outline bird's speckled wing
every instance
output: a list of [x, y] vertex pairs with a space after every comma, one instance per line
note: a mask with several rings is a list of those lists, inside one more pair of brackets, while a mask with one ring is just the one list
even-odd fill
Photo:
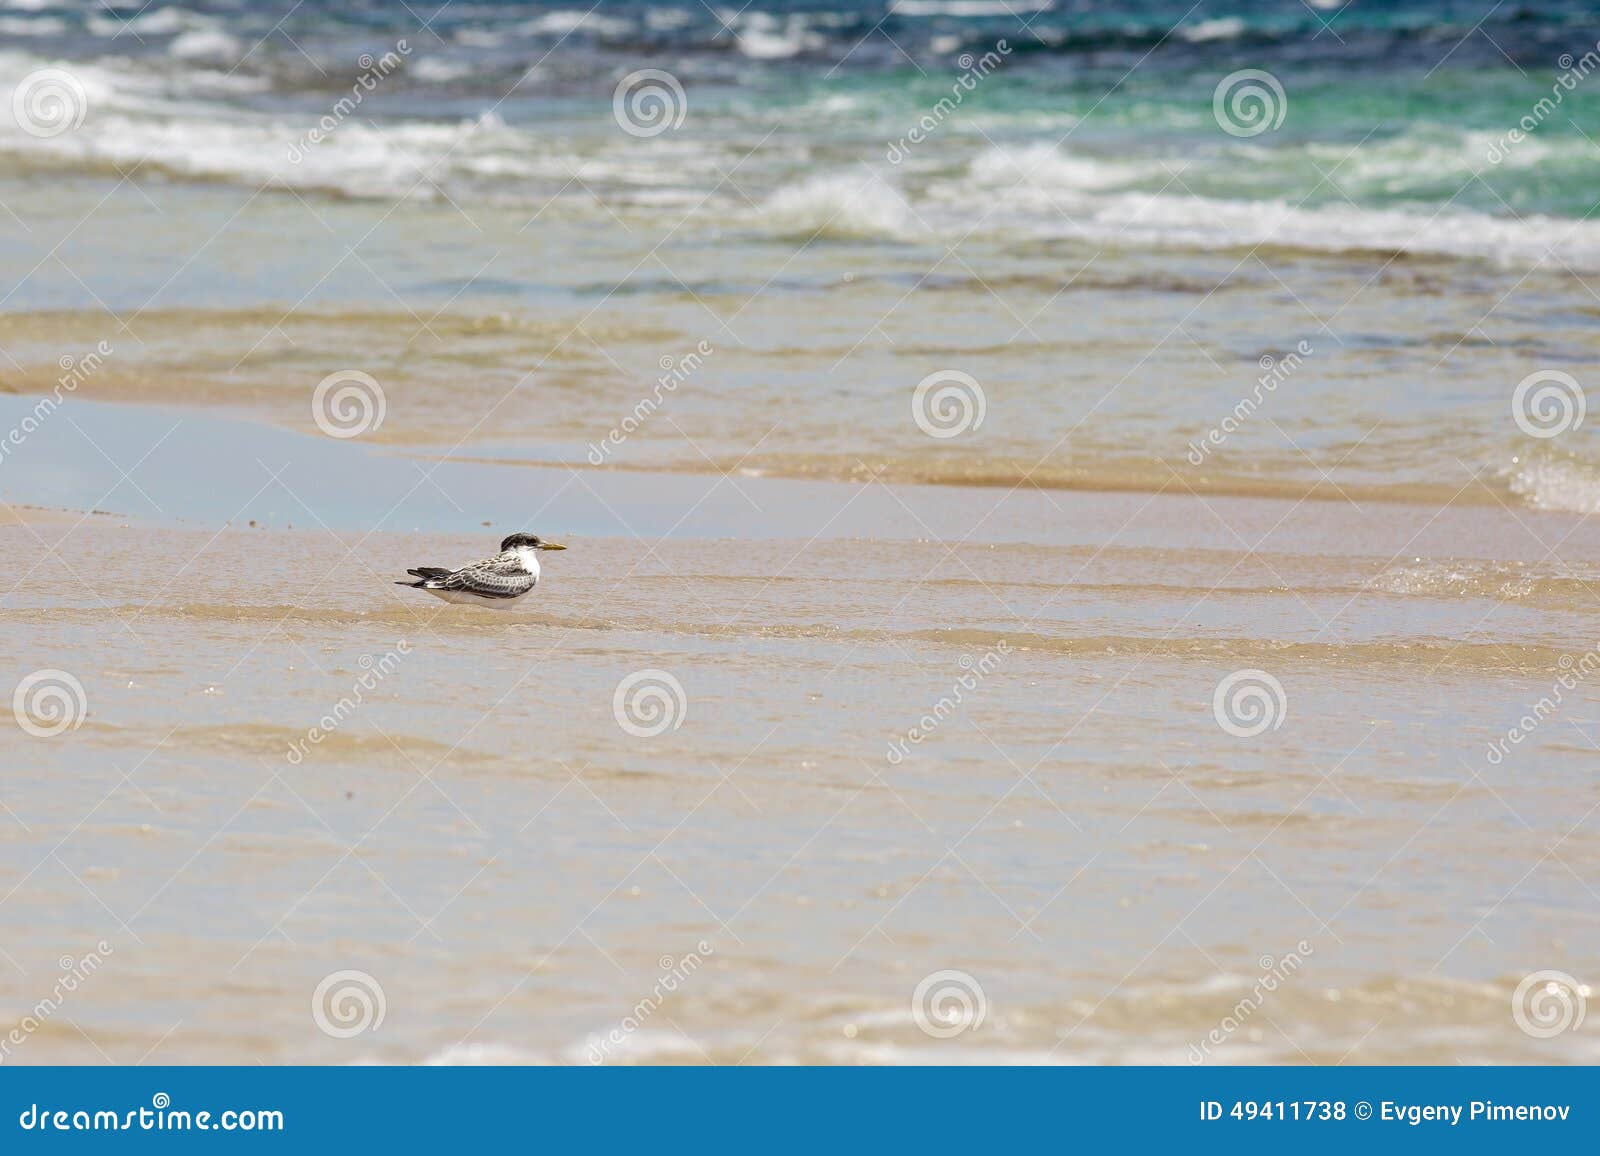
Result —
[[498, 557], [478, 562], [449, 574], [446, 578], [428, 583], [434, 588], [466, 592], [489, 598], [513, 598], [521, 596], [533, 588], [536, 581], [515, 558]]

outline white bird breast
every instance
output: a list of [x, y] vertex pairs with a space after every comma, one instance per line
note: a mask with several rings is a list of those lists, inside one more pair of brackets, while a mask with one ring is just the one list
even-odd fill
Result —
[[433, 595], [451, 604], [475, 606], [499, 610], [509, 610], [521, 601], [522, 596], [511, 598], [488, 598], [466, 591], [423, 588], [425, 592]]

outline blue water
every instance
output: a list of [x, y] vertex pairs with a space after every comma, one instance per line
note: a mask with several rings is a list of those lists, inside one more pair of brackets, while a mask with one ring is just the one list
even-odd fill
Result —
[[[52, 60], [86, 68], [91, 108], [181, 128], [154, 150], [154, 164], [252, 183], [261, 170], [209, 138], [202, 126], [252, 117], [283, 125], [283, 144], [349, 92], [363, 64], [405, 41], [404, 65], [364, 96], [355, 123], [412, 130], [476, 121], [544, 139], [506, 139], [504, 163], [449, 186], [452, 195], [549, 195], [563, 184], [519, 160], [586, 134], [609, 115], [618, 79], [642, 67], [668, 70], [683, 86], [695, 115], [676, 137], [681, 145], [758, 142], [783, 111], [803, 110], [802, 124], [787, 116], [773, 143], [811, 151], [858, 142], [877, 154], [950, 89], [966, 62], [1005, 45], [1004, 64], [985, 79], [943, 150], [978, 132], [1000, 146], [1069, 139], [1086, 156], [1194, 165], [1183, 181], [1195, 194], [1372, 206], [1452, 203], [1498, 216], [1538, 213], [1578, 218], [1589, 211], [1600, 103], [1578, 78], [1524, 146], [1495, 148], [1600, 40], [1592, 5], [1575, 0], [1514, 4], [1472, 0], [1338, 4], [1330, 0], [1184, 4], [1170, 0], [816, 0], [736, 6], [605, 0], [598, 4], [485, 2], [413, 7], [382, 2], [193, 0], [113, 5], [70, 0], [6, 14], [0, 32], [5, 72]], [[1242, 140], [1214, 132], [1213, 94], [1220, 79], [1245, 68], [1269, 72], [1283, 88], [1287, 114], [1270, 133]], [[287, 183], [350, 195], [395, 192], [361, 157], [346, 157], [317, 179], [277, 173]], [[72, 150], [0, 137], [5, 151], [69, 162], [125, 163], [148, 153], [104, 144]], [[1170, 170], [1121, 174], [1121, 185], [1153, 191], [1170, 183]], [[602, 172], [596, 186], [635, 195], [650, 182]], [[1339, 165], [1357, 147], [1379, 154], [1373, 165]], [[259, 145], [239, 143], [238, 151], [261, 160]], [[426, 154], [425, 141], [406, 139], [408, 151]], [[1240, 168], [1241, 154], [1266, 163]]]

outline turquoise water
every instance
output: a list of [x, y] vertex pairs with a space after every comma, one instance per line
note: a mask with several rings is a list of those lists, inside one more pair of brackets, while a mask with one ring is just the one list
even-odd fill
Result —
[[[714, 10], [700, 4], [484, 4], [444, 6], [425, 23], [399, 5], [329, 3], [239, 5], [203, 0], [141, 7], [49, 2], [7, 16], [0, 30], [8, 76], [44, 62], [66, 63], [80, 76], [92, 115], [69, 139], [3, 137], [4, 152], [29, 164], [71, 167], [143, 162], [189, 176], [369, 196], [400, 194], [426, 174], [426, 194], [539, 202], [596, 193], [648, 205], [704, 193], [758, 141], [761, 154], [738, 165], [740, 190], [769, 192], [835, 158], [876, 161], [986, 53], [995, 55], [953, 118], [914, 152], [902, 182], [914, 201], [931, 173], [961, 172], [986, 151], [1055, 144], [1082, 166], [1057, 184], [1078, 194], [1136, 190], [1321, 206], [1465, 208], [1494, 217], [1585, 215], [1600, 117], [1584, 85], [1599, 34], [1584, 3], [1491, 5], [1451, 1], [1373, 5], [1281, 0], [1253, 4], [1089, 3], [983, 0], [830, 0]], [[609, 122], [616, 82], [641, 66], [670, 71], [692, 113], [668, 138], [618, 139]], [[1284, 117], [1270, 132], [1240, 138], [1216, 132], [1212, 99], [1220, 78], [1242, 70], [1265, 70], [1281, 85]], [[385, 51], [397, 57], [323, 142], [306, 144], [304, 135]], [[1494, 145], [1552, 93], [1563, 100], [1498, 161]], [[472, 140], [451, 140], [463, 124], [479, 123]]]

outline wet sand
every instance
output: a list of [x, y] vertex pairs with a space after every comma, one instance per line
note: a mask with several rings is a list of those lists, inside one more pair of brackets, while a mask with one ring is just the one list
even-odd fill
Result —
[[0, 527], [11, 527], [32, 526], [75, 521], [76, 517], [71, 511], [26, 507], [16, 507], [0, 504]]
[[[0, 852], [6, 1015], [22, 1016], [74, 960], [105, 945], [104, 964], [7, 1062], [473, 1062], [1595, 1062], [1593, 1034], [1530, 1038], [1510, 1016], [1511, 990], [1532, 970], [1590, 968], [1600, 925], [1586, 881], [1600, 868], [1592, 688], [1586, 683], [1600, 532], [1583, 518], [1485, 505], [1361, 508], [1342, 503], [852, 484], [446, 463], [427, 485], [408, 457], [187, 412], [72, 401], [73, 424], [53, 422], [4, 466], [6, 500], [114, 508], [124, 516], [0, 527], [12, 572], [1, 608], [4, 669], [69, 671], [84, 690], [82, 725], [47, 738], [5, 728]], [[526, 608], [507, 614], [445, 606], [392, 584], [408, 566], [476, 558], [541, 502], [527, 527], [567, 541]], [[341, 1040], [306, 1014], [319, 980], [344, 968], [368, 972], [385, 993], [382, 1028]], [[982, 987], [984, 1022], [947, 1039], [919, 1030], [910, 1010], [920, 982], [957, 969]], [[1213, 707], [1218, 684], [1240, 671], [1266, 671], [1283, 687], [1259, 734], [1228, 733]], [[1581, 675], [1553, 714], [1497, 762], [1488, 753], [1565, 671]], [[166, 435], [129, 486], [83, 439], [125, 464]], [[618, 687], [642, 671], [662, 697], [617, 703]], [[495, 523], [464, 531], [457, 504]], [[1271, 999], [1239, 1015], [1269, 975]]]

